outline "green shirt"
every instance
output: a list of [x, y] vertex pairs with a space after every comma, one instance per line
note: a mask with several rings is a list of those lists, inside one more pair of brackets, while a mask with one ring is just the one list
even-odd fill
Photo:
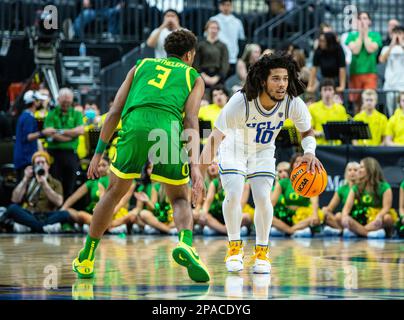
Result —
[[214, 184], [215, 188], [215, 195], [210, 207], [209, 210], [210, 213], [215, 216], [217, 215], [221, 215], [222, 213], [222, 206], [225, 196], [224, 190], [222, 186], [220, 185], [219, 178], [215, 178], [212, 182]]
[[292, 184], [289, 178], [285, 178], [280, 180], [279, 183], [282, 189], [282, 194], [284, 197], [285, 203], [283, 203], [287, 206], [292, 206], [309, 207], [310, 205], [310, 198], [303, 197], [297, 194], [294, 190], [292, 186]]
[[164, 59], [155, 59], [147, 58], [137, 61], [136, 70], [128, 96], [123, 109], [122, 120], [132, 111], [137, 108], [149, 108], [158, 109], [172, 114], [181, 122], [185, 103], [194, 86], [195, 81], [199, 76], [198, 72], [193, 68], [187, 65], [179, 59], [174, 57]]
[[89, 195], [90, 195], [90, 202], [87, 206], [85, 210], [86, 212], [91, 213], [92, 213], [95, 207], [95, 206], [99, 200], [99, 194], [100, 196], [99, 187], [99, 183], [104, 186], [105, 190], [108, 186], [109, 182], [109, 175], [102, 177], [98, 178], [100, 179], [91, 180], [87, 180], [85, 183], [87, 187]]
[[[350, 66], [350, 75], [365, 74], [376, 74], [377, 70], [376, 66], [377, 64], [377, 60], [378, 50], [372, 53], [368, 53], [365, 47], [364, 42], [358, 55], [352, 54], [352, 60]], [[380, 49], [382, 45], [382, 39], [381, 34], [377, 32], [369, 31], [368, 35], [372, 42], [376, 42]], [[346, 46], [351, 42], [355, 42], [359, 36], [359, 32], [355, 31], [350, 33], [349, 34], [345, 42]]]
[[[53, 110], [49, 111], [47, 116], [44, 122], [44, 129], [49, 127], [57, 129], [72, 129], [77, 127], [83, 125], [83, 115], [72, 107], [69, 107], [66, 113], [62, 113], [61, 106], [56, 106]], [[48, 140], [48, 149], [63, 149], [67, 150], [70, 149], [76, 152], [78, 144], [78, 137], [71, 139], [71, 141], [63, 142], [53, 140], [51, 141]]]
[[[365, 207], [369, 207], [378, 208], [382, 207], [382, 203], [383, 197], [384, 192], [391, 188], [390, 184], [384, 181], [380, 183], [379, 182], [377, 194], [378, 196], [378, 201], [376, 201], [376, 200], [373, 193], [371, 193], [366, 190], [363, 191], [359, 198], [360, 199], [355, 199], [355, 205], [360, 205]], [[356, 194], [358, 191], [358, 185], [354, 185], [352, 189]]]
[[347, 200], [350, 190], [350, 188], [348, 184], [345, 184], [337, 189], [337, 193], [341, 201], [342, 206], [344, 206]]
[[404, 180], [403, 180], [400, 185], [400, 188], [404, 189]]

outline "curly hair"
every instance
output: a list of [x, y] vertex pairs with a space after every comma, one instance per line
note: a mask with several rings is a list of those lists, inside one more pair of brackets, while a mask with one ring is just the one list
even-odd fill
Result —
[[190, 31], [185, 29], [180, 29], [182, 30], [175, 31], [169, 34], [166, 39], [164, 44], [164, 48], [167, 53], [167, 57], [174, 56], [181, 58], [188, 52], [194, 49], [196, 49], [197, 45], [197, 39], [195, 35]]
[[287, 91], [289, 96], [297, 97], [303, 93], [305, 89], [305, 85], [299, 80], [298, 71], [298, 67], [292, 56], [283, 52], [276, 52], [271, 54], [262, 56], [249, 70], [246, 81], [242, 90], [246, 95], [248, 102], [258, 97], [260, 93], [262, 93], [268, 77], [272, 69], [281, 68], [287, 69], [289, 80]]

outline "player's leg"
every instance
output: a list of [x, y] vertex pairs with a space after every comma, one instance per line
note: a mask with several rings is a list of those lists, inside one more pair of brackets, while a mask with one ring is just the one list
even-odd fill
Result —
[[73, 270], [82, 278], [89, 278], [94, 276], [94, 263], [95, 251], [102, 236], [110, 224], [111, 222], [115, 207], [128, 190], [132, 183], [132, 179], [124, 179], [120, 178], [111, 172], [110, 179], [110, 183], [104, 195], [97, 204], [94, 210], [92, 219], [84, 248], [80, 252], [78, 257], [73, 262]]
[[255, 177], [250, 179], [250, 183], [255, 205], [255, 215], [254, 220], [256, 233], [256, 237], [255, 256], [254, 254], [255, 262], [253, 267], [254, 273], [269, 273], [271, 269], [271, 265], [269, 259], [269, 246], [268, 248], [270, 230], [273, 218], [273, 208], [270, 199], [270, 194], [272, 187], [273, 177], [265, 176], [260, 177]]
[[240, 233], [242, 217], [241, 199], [244, 188], [245, 179], [244, 175], [238, 174], [223, 174], [220, 176], [225, 193], [225, 198], [223, 202], [223, 214], [229, 241], [227, 254], [225, 259], [226, 267], [229, 272], [235, 272], [243, 270], [243, 246]]
[[179, 264], [187, 268], [189, 277], [196, 282], [206, 282], [210, 280], [209, 272], [206, 266], [204, 265], [196, 251], [192, 246], [193, 242], [193, 219], [192, 210], [189, 199], [189, 188], [188, 184], [174, 185], [170, 184], [166, 184], [166, 193], [169, 199], [173, 209], [174, 215], [173, 215], [175, 224], [178, 231], [179, 243], [172, 253], [174, 260]]

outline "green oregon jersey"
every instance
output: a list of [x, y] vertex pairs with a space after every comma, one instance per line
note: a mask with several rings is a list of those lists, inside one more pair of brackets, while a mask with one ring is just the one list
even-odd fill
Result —
[[400, 188], [404, 189], [404, 179], [401, 183]]
[[310, 199], [299, 195], [295, 192], [292, 186], [292, 184], [289, 178], [285, 178], [280, 180], [279, 183], [280, 184], [282, 189], [282, 194], [284, 195], [285, 203], [283, 203], [287, 206], [292, 206], [309, 207], [310, 205]]
[[350, 191], [350, 188], [348, 184], [345, 184], [337, 189], [337, 193], [341, 201], [342, 206], [345, 205], [347, 199]]
[[[357, 205], [365, 207], [369, 207], [378, 208], [382, 207], [383, 196], [384, 192], [391, 188], [390, 184], [384, 181], [379, 183], [377, 193], [378, 199], [376, 199], [374, 194], [369, 192], [365, 189], [360, 196], [359, 201], [355, 198], [355, 205]], [[358, 191], [358, 185], [354, 185], [352, 189], [356, 194]]]
[[98, 184], [100, 183], [106, 189], [107, 189], [109, 182], [109, 176], [107, 175], [105, 176], [98, 178], [100, 179], [91, 180], [87, 180], [85, 183], [87, 187], [89, 195], [90, 195], [90, 202], [85, 209], [86, 209], [86, 212], [91, 213], [92, 213], [95, 207], [95, 206], [99, 200], [99, 194], [100, 196], [99, 188]]
[[132, 111], [137, 108], [150, 108], [157, 109], [171, 113], [181, 122], [185, 103], [189, 95], [193, 88], [195, 81], [199, 76], [198, 72], [193, 68], [189, 66], [176, 57], [171, 57], [163, 59], [157, 59], [147, 58], [137, 61], [135, 74], [122, 114], [122, 120]]

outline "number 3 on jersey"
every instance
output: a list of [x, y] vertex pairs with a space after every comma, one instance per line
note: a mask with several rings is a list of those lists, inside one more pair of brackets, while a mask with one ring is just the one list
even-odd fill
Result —
[[164, 89], [163, 88], [172, 70], [168, 68], [166, 68], [160, 65], [157, 65], [155, 69], [158, 71], [162, 71], [162, 73], [158, 73], [157, 75], [157, 79], [155, 78], [148, 81], [148, 84], [156, 87], [160, 89]]

